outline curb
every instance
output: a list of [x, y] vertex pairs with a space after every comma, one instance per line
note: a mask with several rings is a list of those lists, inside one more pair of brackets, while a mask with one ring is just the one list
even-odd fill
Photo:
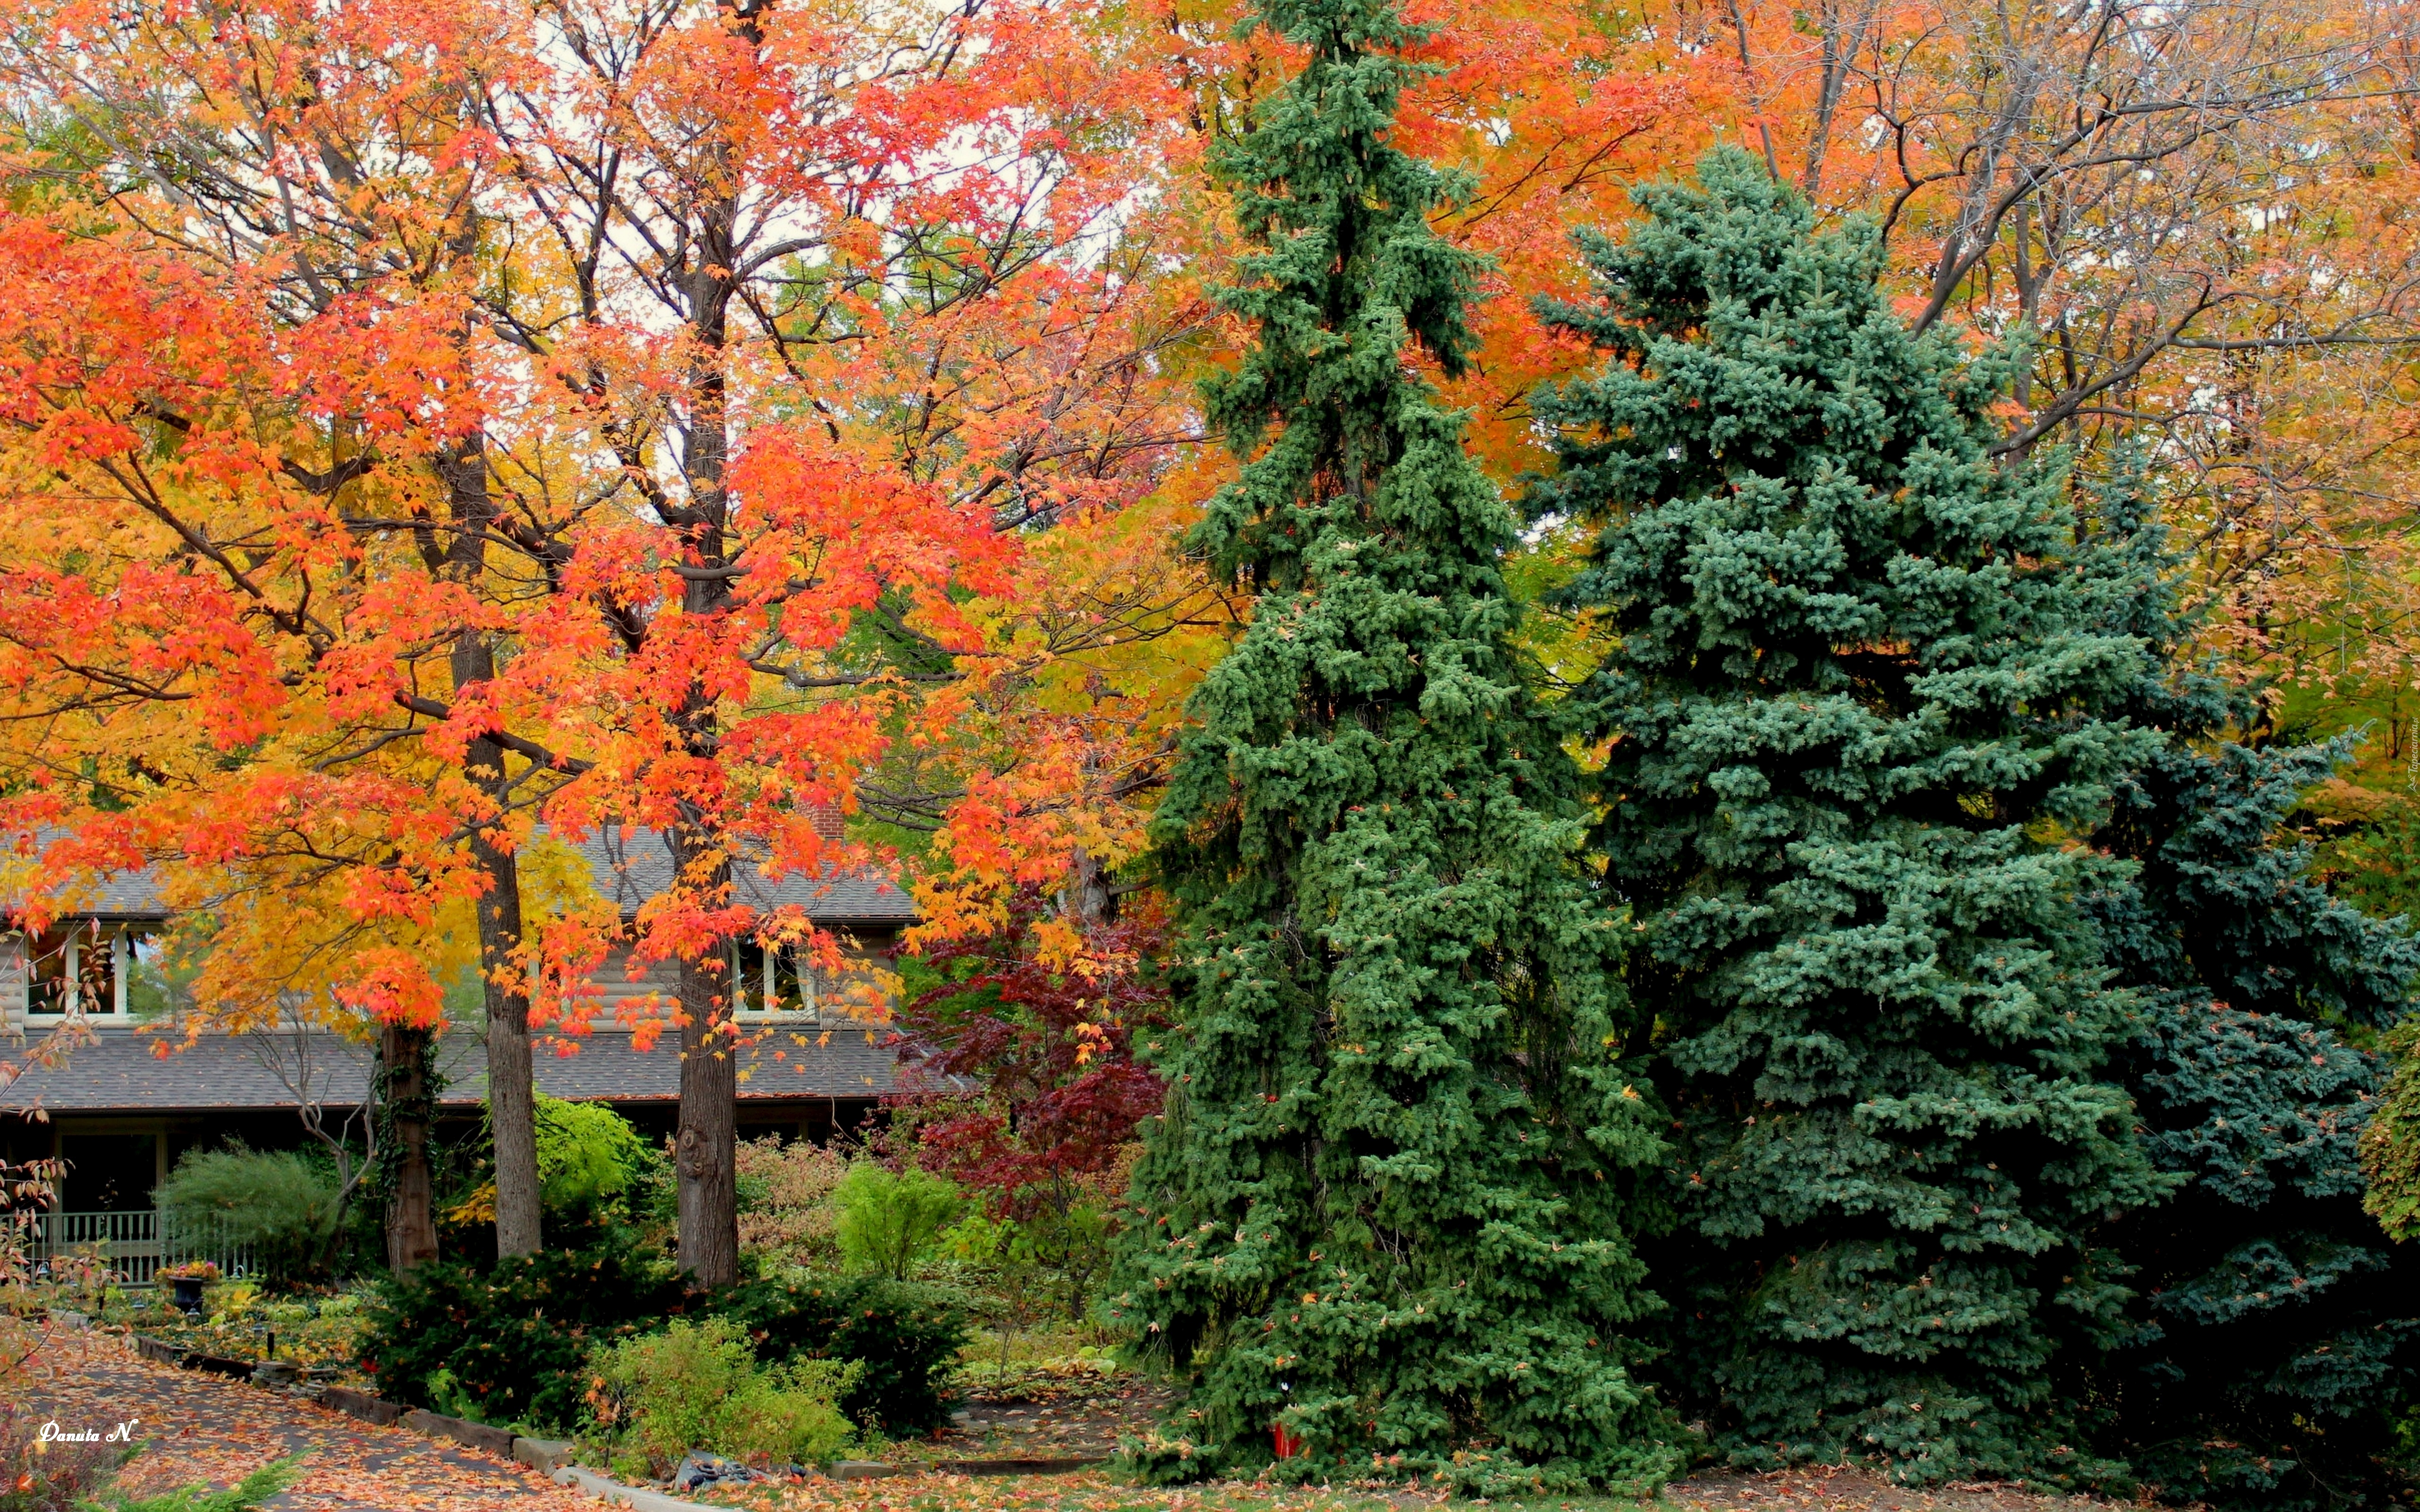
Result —
[[550, 1477], [555, 1484], [577, 1488], [610, 1504], [628, 1506], [635, 1512], [693, 1512], [702, 1504], [656, 1491], [628, 1487], [582, 1467], [565, 1466], [554, 1471]]
[[378, 1426], [393, 1426], [402, 1418], [406, 1410], [402, 1406], [352, 1388], [329, 1386], [322, 1389], [316, 1398], [318, 1405]]

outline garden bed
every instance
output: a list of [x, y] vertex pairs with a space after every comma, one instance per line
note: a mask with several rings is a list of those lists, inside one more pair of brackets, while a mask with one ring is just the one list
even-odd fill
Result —
[[90, 1323], [104, 1330], [150, 1338], [176, 1353], [252, 1365], [272, 1360], [294, 1367], [298, 1377], [314, 1384], [358, 1379], [357, 1362], [363, 1324], [357, 1295], [351, 1292], [270, 1297], [250, 1283], [227, 1282], [208, 1287], [201, 1314], [191, 1317], [169, 1305], [164, 1293], [153, 1298], [139, 1288], [106, 1293], [90, 1314]]
[[960, 1380], [961, 1396], [949, 1427], [917, 1448], [938, 1459], [1082, 1461], [1103, 1460], [1114, 1454], [1119, 1437], [1140, 1433], [1162, 1414], [1172, 1397], [1168, 1388], [1126, 1372], [1099, 1369], [1087, 1362], [1062, 1367], [1043, 1365], [1001, 1376], [970, 1373]]

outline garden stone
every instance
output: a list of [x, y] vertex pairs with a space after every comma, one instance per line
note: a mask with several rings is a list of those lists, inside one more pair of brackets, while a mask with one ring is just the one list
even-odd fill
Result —
[[743, 1464], [717, 1456], [693, 1452], [685, 1457], [674, 1473], [671, 1484], [675, 1490], [687, 1491], [719, 1484], [742, 1484], [764, 1478], [764, 1473]]

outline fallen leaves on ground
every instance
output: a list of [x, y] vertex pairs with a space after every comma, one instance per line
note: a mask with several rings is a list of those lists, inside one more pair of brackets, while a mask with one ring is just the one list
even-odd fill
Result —
[[[128, 1469], [124, 1489], [143, 1496], [198, 1481], [224, 1488], [273, 1458], [302, 1455], [302, 1479], [271, 1505], [299, 1512], [597, 1512], [597, 1504], [520, 1467], [400, 1427], [378, 1427], [329, 1412], [294, 1396], [142, 1361], [115, 1336], [62, 1335], [28, 1392], [39, 1411], [67, 1428], [106, 1429], [131, 1418], [147, 1448]], [[1060, 1475], [981, 1477], [926, 1474], [864, 1480], [769, 1483], [705, 1493], [699, 1500], [741, 1512], [1438, 1512], [1449, 1501], [1443, 1494], [1382, 1485], [1302, 1488], [1231, 1482], [1166, 1489], [1120, 1485], [1106, 1472]], [[1711, 1473], [1674, 1484], [1657, 1505], [1668, 1512], [2102, 1512], [2107, 1504], [1984, 1484], [1916, 1490], [1842, 1468], [1765, 1474]], [[1514, 1504], [1528, 1512], [1621, 1512], [1643, 1504], [1613, 1499], [1539, 1498]]]
[[119, 1484], [133, 1495], [151, 1495], [198, 1481], [223, 1489], [272, 1458], [302, 1456], [301, 1477], [272, 1506], [296, 1512], [595, 1512], [596, 1504], [523, 1468], [398, 1427], [380, 1427], [321, 1409], [300, 1397], [231, 1380], [141, 1361], [115, 1336], [86, 1335], [62, 1341], [46, 1378], [34, 1381], [28, 1393], [39, 1412], [70, 1430], [105, 1431], [127, 1420], [146, 1448], [128, 1467]]

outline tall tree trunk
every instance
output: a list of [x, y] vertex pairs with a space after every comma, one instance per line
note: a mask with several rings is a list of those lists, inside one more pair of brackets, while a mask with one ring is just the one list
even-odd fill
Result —
[[[488, 1098], [494, 1145], [498, 1255], [506, 1257], [535, 1253], [542, 1248], [542, 1211], [535, 1137], [535, 1086], [529, 1030], [528, 967], [520, 953], [523, 928], [516, 856], [500, 835], [510, 788], [504, 752], [489, 732], [468, 742], [463, 758], [465, 777], [490, 800], [492, 810], [472, 835], [470, 851], [486, 885], [475, 908], [487, 1030]], [[487, 539], [496, 521], [481, 436], [474, 431], [442, 449], [436, 464], [447, 488], [451, 532], [442, 548], [441, 573], [475, 592], [484, 572]], [[494, 645], [487, 633], [472, 626], [459, 633], [450, 658], [458, 702], [469, 702], [495, 675]]]
[[433, 1210], [433, 1182], [428, 1157], [429, 1125], [434, 1101], [427, 1073], [432, 1036], [428, 1029], [391, 1024], [382, 1028], [380, 1043], [382, 1090], [391, 1134], [394, 1180], [388, 1194], [384, 1226], [389, 1270], [400, 1277], [439, 1254]]
[[[543, 1248], [540, 1180], [535, 1149], [534, 1065], [529, 1026], [528, 971], [520, 954], [522, 923], [516, 857], [484, 830], [473, 837], [472, 851], [490, 885], [476, 903], [487, 1025], [488, 1091], [495, 1160], [497, 1244], [500, 1257], [533, 1254]], [[471, 743], [467, 755], [473, 764], [492, 771], [501, 803], [503, 752], [490, 738]]]
[[[705, 962], [682, 961], [678, 974], [682, 1011], [679, 1123], [675, 1146], [679, 1265], [699, 1287], [727, 1287], [737, 1280], [736, 1176], [737, 1075], [728, 972], [720, 954]], [[702, 847], [689, 831], [675, 849], [685, 863]], [[727, 881], [729, 862], [718, 861], [712, 869]]]
[[[681, 530], [696, 572], [683, 575], [683, 614], [703, 621], [729, 612], [731, 580], [721, 574], [732, 554], [732, 503], [726, 484], [730, 455], [725, 363], [728, 313], [736, 289], [737, 198], [725, 194], [697, 205], [692, 258], [679, 279], [695, 353], [686, 378], [690, 408], [682, 438], [682, 460], [690, 492], [686, 507], [665, 512], [665, 522]], [[708, 958], [680, 962], [683, 1054], [676, 1151], [679, 1263], [697, 1285], [730, 1286], [737, 1276], [736, 1166], [737, 1076], [729, 953], [720, 943]], [[685, 802], [674, 846], [681, 885], [720, 906], [729, 899], [734, 856], [723, 816], [704, 805]], [[716, 691], [693, 678], [676, 716], [688, 757], [706, 764], [721, 760]], [[729, 5], [734, 36], [752, 47], [763, 46], [760, 5]], [[714, 149], [729, 162], [734, 158], [726, 142]]]

